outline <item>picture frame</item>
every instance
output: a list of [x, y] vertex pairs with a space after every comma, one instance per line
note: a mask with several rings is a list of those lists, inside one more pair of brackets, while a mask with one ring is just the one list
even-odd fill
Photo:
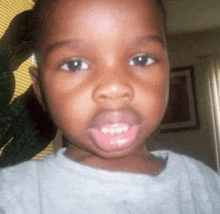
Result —
[[200, 127], [199, 117], [197, 104], [196, 91], [195, 79], [194, 74], [194, 70], [193, 66], [187, 66], [185, 67], [174, 68], [170, 70], [170, 91], [168, 104], [166, 112], [159, 127], [160, 133], [175, 132], [192, 130], [199, 129]]

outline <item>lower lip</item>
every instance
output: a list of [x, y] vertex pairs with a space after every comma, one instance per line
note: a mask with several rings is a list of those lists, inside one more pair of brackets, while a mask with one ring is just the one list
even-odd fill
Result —
[[102, 149], [108, 151], [114, 150], [121, 149], [128, 147], [134, 142], [137, 136], [139, 126], [137, 125], [132, 125], [127, 132], [124, 132], [112, 135], [109, 133], [105, 134], [100, 131], [100, 130], [96, 128], [92, 128], [88, 130], [89, 134], [90, 132], [97, 146]]

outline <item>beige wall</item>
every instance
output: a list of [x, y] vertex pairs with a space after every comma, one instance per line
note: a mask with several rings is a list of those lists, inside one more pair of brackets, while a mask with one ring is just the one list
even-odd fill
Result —
[[156, 138], [159, 143], [168, 144], [174, 146], [183, 147], [190, 151], [190, 153], [195, 153], [195, 157], [200, 159], [210, 165], [215, 165], [215, 160], [214, 145], [212, 123], [210, 105], [208, 90], [207, 72], [203, 66], [200, 58], [198, 57], [220, 53], [220, 29], [214, 29], [201, 32], [188, 33], [182, 34], [170, 35], [167, 39], [169, 54], [171, 62], [171, 67], [180, 67], [189, 66], [193, 65], [195, 74], [196, 88], [197, 99], [198, 103], [199, 117], [201, 128], [200, 130], [181, 132], [161, 134], [157, 135]]

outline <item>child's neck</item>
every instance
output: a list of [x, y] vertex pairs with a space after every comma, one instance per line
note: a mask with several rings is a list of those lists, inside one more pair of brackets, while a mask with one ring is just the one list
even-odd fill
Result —
[[156, 175], [160, 174], [160, 172], [162, 172], [166, 165], [166, 161], [145, 152], [142, 154], [132, 154], [122, 158], [112, 159], [104, 159], [100, 157], [96, 156], [92, 154], [86, 153], [83, 155], [75, 155], [70, 152], [71, 151], [67, 149], [65, 155], [69, 158], [73, 160], [89, 166], [101, 169], [112, 171], [128, 172], [133, 173], [145, 174]]

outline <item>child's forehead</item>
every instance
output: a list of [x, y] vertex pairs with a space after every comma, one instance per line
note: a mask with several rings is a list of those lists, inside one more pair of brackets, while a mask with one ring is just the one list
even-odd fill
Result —
[[[154, 35], [164, 38], [163, 20], [161, 19], [156, 5], [154, 0], [122, 0], [118, 1], [114, 0], [83, 0], [79, 1], [75, 0], [63, 0], [65, 1], [57, 0], [51, 0], [51, 4], [47, 5], [43, 19], [43, 31], [40, 31], [40, 49], [44, 49], [52, 43], [60, 40], [79, 39], [85, 38], [94, 41], [101, 40], [101, 39], [106, 41], [114, 39], [123, 40], [122, 38], [131, 39], [135, 36], [140, 37], [144, 36], [148, 33]], [[100, 42], [95, 44], [101, 44]]]
[[[158, 12], [158, 8], [156, 5], [154, 0], [119, 0], [121, 1], [115, 0], [79, 0], [81, 1], [75, 0], [59, 0], [55, 1], [51, 0], [52, 5], [48, 5], [45, 15], [44, 21], [51, 23], [51, 20], [53, 25], [59, 25], [60, 22], [68, 17], [72, 21], [81, 21], [83, 18], [83, 24], [94, 25], [94, 24], [99, 25], [103, 25], [102, 24], [106, 25], [108, 20], [115, 23], [120, 21], [120, 23], [132, 20], [133, 18], [140, 19], [152, 19], [152, 24], [157, 23], [159, 19]], [[51, 24], [46, 24], [48, 29]]]

